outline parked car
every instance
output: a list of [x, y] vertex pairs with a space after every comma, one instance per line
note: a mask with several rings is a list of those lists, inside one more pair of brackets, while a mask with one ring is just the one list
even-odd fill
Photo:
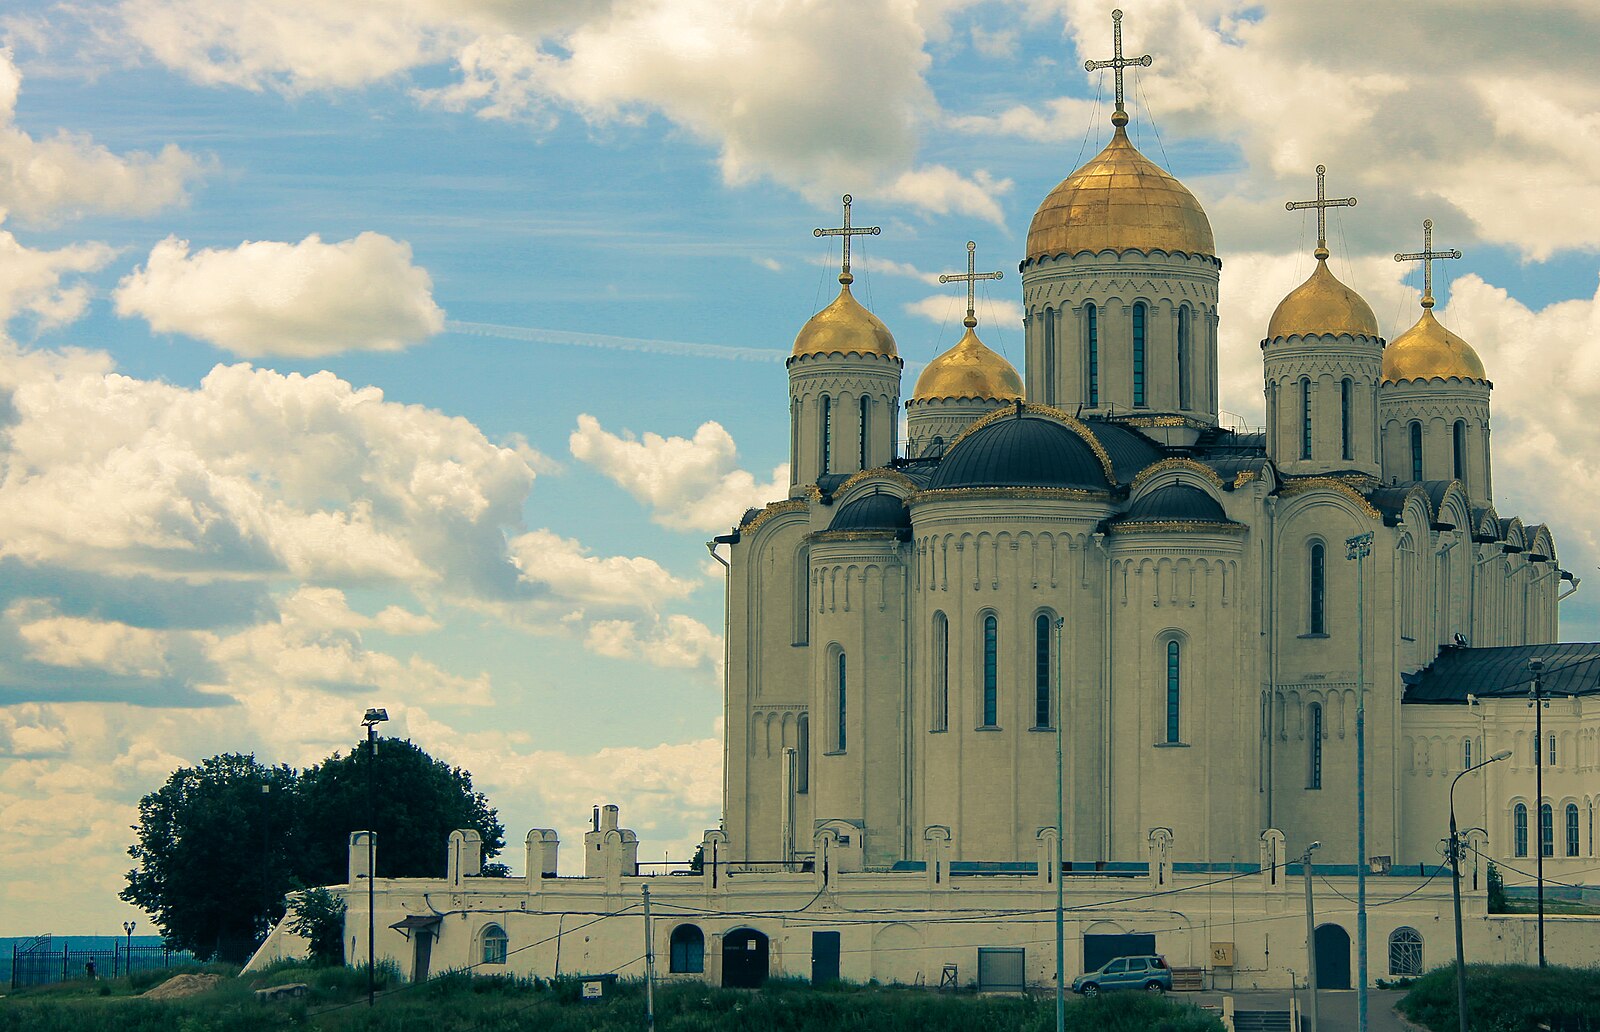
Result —
[[1157, 994], [1172, 990], [1172, 973], [1162, 956], [1134, 956], [1112, 959], [1098, 970], [1081, 975], [1071, 983], [1071, 990], [1086, 997], [1097, 996], [1100, 992], [1127, 989], [1138, 989]]

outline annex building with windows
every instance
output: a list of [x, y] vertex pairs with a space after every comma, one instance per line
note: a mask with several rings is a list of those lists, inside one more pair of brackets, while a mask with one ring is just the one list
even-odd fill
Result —
[[[1355, 866], [1369, 863], [1371, 976], [1411, 974], [1450, 960], [1450, 885], [1440, 857], [1452, 778], [1504, 748], [1513, 754], [1460, 782], [1454, 805], [1470, 847], [1464, 868], [1469, 960], [1524, 960], [1532, 955], [1531, 919], [1485, 913], [1488, 860], [1516, 887], [1542, 850], [1549, 878], [1591, 884], [1600, 783], [1600, 645], [1558, 643], [1559, 603], [1577, 587], [1543, 518], [1499, 512], [1493, 490], [1490, 374], [1464, 337], [1435, 318], [1430, 289], [1415, 324], [1389, 341], [1358, 290], [1335, 277], [1320, 233], [1311, 272], [1259, 330], [1266, 427], [1241, 429], [1218, 420], [1219, 254], [1205, 210], [1190, 190], [1134, 147], [1119, 103], [1111, 142], [1039, 203], [1019, 255], [1026, 358], [1021, 372], [981, 341], [970, 303], [964, 336], [908, 384], [893, 332], [853, 295], [847, 248], [837, 297], [799, 329], [786, 367], [791, 479], [787, 496], [747, 512], [712, 546], [728, 569], [724, 822], [705, 836], [693, 873], [642, 877], [636, 838], [607, 807], [584, 842], [584, 877], [558, 876], [555, 832], [530, 831], [524, 878], [480, 879], [469, 832], [452, 839], [450, 876], [438, 882], [378, 879], [378, 949], [410, 974], [471, 964], [530, 973], [640, 973], [642, 888], [652, 894], [654, 949], [667, 973], [744, 985], [770, 974], [964, 985], [1013, 964], [1032, 985], [1052, 979], [1056, 879], [1065, 884], [1071, 975], [1117, 952], [1158, 952], [1220, 984], [1284, 986], [1305, 961], [1300, 856], [1316, 840], [1323, 986], [1351, 978]], [[1575, 964], [1600, 956], [1600, 933], [1583, 919], [1551, 918], [1550, 955]], [[366, 852], [363, 832], [351, 850], [349, 957], [365, 957]], [[1364, 720], [1367, 856], [1357, 854], [1357, 716]], [[1526, 697], [1534, 658], [1545, 664], [1541, 736]], [[262, 956], [291, 941], [280, 929]]]

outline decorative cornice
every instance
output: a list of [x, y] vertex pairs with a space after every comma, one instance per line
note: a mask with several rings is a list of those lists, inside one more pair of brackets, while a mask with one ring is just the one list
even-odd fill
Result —
[[1130, 486], [1136, 491], [1147, 479], [1178, 470], [1194, 473], [1204, 480], [1220, 489], [1223, 485], [1221, 480], [1214, 470], [1200, 462], [1186, 457], [1170, 457], [1158, 461], [1139, 471], [1133, 479]]
[[814, 542], [882, 541], [893, 542], [900, 532], [898, 528], [876, 528], [859, 530], [823, 530], [810, 535], [810, 540]]
[[1178, 415], [1158, 415], [1142, 416], [1111, 413], [1106, 416], [1106, 420], [1123, 426], [1152, 428], [1181, 427], [1199, 430], [1213, 429], [1216, 425], [1195, 418]]
[[740, 525], [739, 530], [744, 533], [753, 533], [764, 523], [772, 517], [788, 512], [805, 511], [808, 507], [807, 501], [803, 499], [789, 499], [782, 501], [774, 502], [769, 504], [747, 523]]
[[1382, 521], [1382, 515], [1359, 490], [1346, 480], [1330, 476], [1297, 478], [1284, 484], [1279, 490], [1279, 494], [1286, 498], [1318, 490], [1331, 490], [1343, 494], [1356, 504], [1357, 508], [1370, 518]]
[[976, 498], [996, 498], [1062, 500], [1086, 500], [1110, 502], [1110, 492], [1073, 488], [1023, 487], [958, 487], [937, 489], [918, 492], [910, 500], [913, 504], [951, 499]]
[[1234, 535], [1242, 535], [1249, 529], [1243, 524], [1233, 522], [1159, 521], [1135, 522], [1124, 521], [1111, 524], [1108, 528], [1110, 532], [1121, 534], [1152, 532], [1207, 533], [1222, 533]]
[[1236, 473], [1231, 487], [1236, 490], [1249, 482], [1258, 478], [1260, 474], [1260, 470], [1250, 469], [1242, 469]]
[[915, 492], [918, 486], [913, 480], [902, 473], [887, 467], [861, 470], [852, 475], [832, 493], [836, 499], [842, 497], [850, 488], [864, 480], [877, 477], [889, 480], [910, 492]]

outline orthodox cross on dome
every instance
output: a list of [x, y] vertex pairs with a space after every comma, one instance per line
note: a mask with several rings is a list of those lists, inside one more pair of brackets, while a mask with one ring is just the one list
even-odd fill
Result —
[[1325, 166], [1320, 164], [1316, 167], [1317, 181], [1317, 198], [1313, 201], [1296, 201], [1286, 202], [1286, 210], [1296, 210], [1312, 208], [1317, 209], [1318, 231], [1318, 242], [1313, 256], [1320, 260], [1324, 260], [1330, 255], [1326, 245], [1326, 208], [1338, 206], [1354, 206], [1358, 203], [1356, 197], [1336, 198], [1325, 198]]
[[814, 228], [814, 237], [835, 236], [842, 236], [842, 269], [839, 279], [841, 284], [847, 285], [853, 282], [850, 266], [851, 237], [859, 235], [880, 235], [882, 227], [853, 227], [851, 223], [851, 214], [852, 198], [849, 193], [842, 196], [843, 210], [843, 226], [836, 228]]
[[1148, 54], [1135, 58], [1124, 58], [1122, 50], [1122, 35], [1121, 24], [1123, 13], [1119, 8], [1112, 12], [1114, 35], [1114, 58], [1107, 60], [1087, 60], [1084, 65], [1086, 72], [1109, 68], [1113, 69], [1115, 80], [1115, 109], [1112, 119], [1113, 125], [1119, 127], [1126, 126], [1128, 119], [1124, 105], [1124, 87], [1123, 68], [1133, 66], [1149, 67], [1153, 58]]
[[1420, 306], [1426, 310], [1434, 307], [1435, 302], [1432, 289], [1432, 261], [1443, 259], [1462, 259], [1462, 252], [1457, 249], [1435, 252], [1432, 248], [1432, 219], [1425, 219], [1423, 223], [1424, 233], [1424, 251], [1415, 253], [1395, 253], [1394, 258], [1395, 262], [1414, 261], [1422, 261], [1424, 268], [1424, 290]]
[[975, 285], [978, 281], [997, 280], [1003, 279], [1003, 273], [999, 271], [980, 273], [975, 272], [975, 242], [968, 240], [967, 245], [967, 274], [941, 274], [938, 281], [942, 284], [965, 281], [967, 289], [967, 308], [963, 325], [970, 330], [978, 324], [975, 315]]

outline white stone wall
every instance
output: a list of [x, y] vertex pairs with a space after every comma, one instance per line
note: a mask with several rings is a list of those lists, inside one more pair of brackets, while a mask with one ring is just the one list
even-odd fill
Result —
[[[1343, 334], [1278, 337], [1266, 342], [1264, 352], [1268, 427], [1267, 454], [1285, 475], [1313, 475], [1352, 470], [1376, 477], [1380, 469], [1377, 433], [1382, 340]], [[1310, 457], [1304, 451], [1305, 398], [1303, 391], [1309, 385], [1311, 436]], [[1349, 426], [1345, 428], [1345, 382], [1350, 383]]]

